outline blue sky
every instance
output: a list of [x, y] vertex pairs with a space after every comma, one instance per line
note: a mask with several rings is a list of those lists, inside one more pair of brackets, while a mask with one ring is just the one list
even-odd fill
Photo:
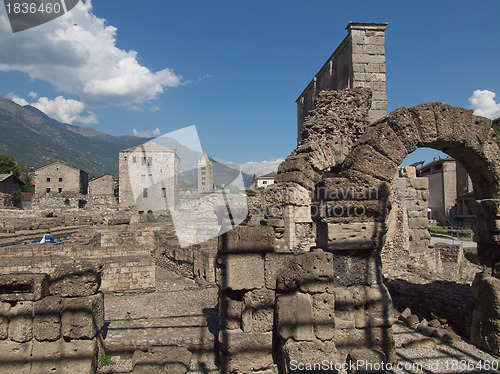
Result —
[[[162, 134], [196, 124], [204, 150], [212, 155], [239, 163], [269, 161], [285, 158], [296, 146], [296, 98], [346, 35], [345, 28], [349, 21], [364, 22], [387, 22], [386, 47], [388, 111], [429, 101], [443, 101], [450, 104], [476, 109], [494, 117], [500, 116], [500, 89], [500, 28], [500, 0], [466, 1], [357, 1], [353, 2], [280, 0], [243, 2], [239, 1], [111, 1], [96, 0], [81, 3], [66, 15], [39, 27], [13, 34], [8, 26], [5, 7], [0, 10], [0, 95], [34, 104], [59, 120], [93, 128], [113, 135]], [[413, 155], [411, 162], [424, 158], [432, 159], [433, 151]], [[477, 89], [474, 104], [469, 101]]]

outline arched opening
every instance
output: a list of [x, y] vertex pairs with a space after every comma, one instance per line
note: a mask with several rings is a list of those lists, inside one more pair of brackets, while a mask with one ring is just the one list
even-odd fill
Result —
[[[472, 111], [439, 103], [427, 103], [411, 108], [400, 108], [385, 118], [369, 127], [350, 152], [342, 166], [341, 175], [355, 185], [390, 186], [401, 162], [412, 152], [418, 148], [427, 147], [443, 151], [459, 163], [466, 171], [471, 178], [476, 201], [469, 199], [468, 203], [471, 211], [478, 218], [473, 226], [474, 240], [477, 244], [477, 259], [484, 267], [484, 271], [476, 275], [473, 287], [476, 304], [469, 328], [472, 341], [476, 344], [498, 354], [500, 343], [490, 337], [499, 332], [499, 328], [495, 328], [491, 320], [499, 320], [487, 312], [487, 298], [498, 297], [500, 288], [493, 286], [500, 281], [497, 266], [500, 260], [500, 243], [497, 219], [500, 215], [499, 185], [500, 181], [500, 149], [498, 140], [488, 119], [474, 116]], [[379, 212], [386, 224], [390, 211], [390, 204], [381, 204]], [[387, 226], [381, 224], [373, 237], [379, 237], [387, 232]]]

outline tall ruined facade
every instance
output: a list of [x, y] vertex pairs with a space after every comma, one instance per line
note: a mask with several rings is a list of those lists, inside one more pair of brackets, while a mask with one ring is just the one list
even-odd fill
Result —
[[[381, 71], [365, 73], [375, 64], [385, 62], [373, 46], [382, 45], [384, 24], [349, 24], [349, 35], [339, 49], [362, 51], [344, 70], [347, 83], [322, 87], [321, 73], [312, 81], [313, 89], [304, 91], [299, 100], [299, 145], [279, 167], [275, 184], [266, 190], [266, 213], [262, 220], [255, 219], [220, 236], [216, 269], [220, 310], [220, 347], [222, 371], [230, 373], [290, 373], [298, 363], [315, 363], [327, 360], [337, 368], [348, 362], [395, 363], [396, 358], [392, 329], [393, 320], [392, 301], [382, 278], [381, 253], [386, 240], [394, 179], [398, 166], [408, 154], [420, 147], [430, 147], [441, 150], [460, 161], [471, 177], [477, 201], [471, 207], [478, 218], [474, 230], [479, 258], [485, 270], [476, 276], [473, 289], [477, 304], [474, 314], [471, 335], [474, 343], [496, 354], [500, 354], [500, 317], [487, 301], [500, 296], [500, 145], [488, 119], [474, 116], [471, 110], [440, 103], [427, 103], [410, 108], [403, 107], [386, 116], [378, 94], [376, 80], [355, 87], [354, 70], [363, 65], [365, 77], [382, 79]], [[359, 36], [359, 43], [353, 46], [354, 35]]]
[[303, 140], [302, 133], [305, 119], [315, 106], [314, 102], [320, 92], [326, 90], [335, 90], [360, 87], [369, 88], [372, 92], [372, 101], [369, 110], [369, 121], [374, 121], [386, 115], [387, 106], [386, 87], [385, 42], [385, 31], [388, 23], [360, 23], [350, 22], [347, 26], [348, 34], [297, 99], [298, 137], [298, 144]]

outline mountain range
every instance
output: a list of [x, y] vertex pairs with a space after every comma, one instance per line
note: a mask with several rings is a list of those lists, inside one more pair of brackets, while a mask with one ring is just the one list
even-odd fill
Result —
[[145, 142], [150, 139], [131, 136], [111, 136], [89, 128], [74, 126], [62, 123], [49, 117], [34, 107], [18, 105], [11, 101], [0, 96], [0, 154], [14, 157], [18, 163], [37, 168], [57, 160], [62, 161], [86, 171], [92, 177], [97, 177], [107, 173], [118, 175], [118, 154], [120, 150], [136, 146]]
[[[55, 161], [62, 161], [86, 171], [91, 179], [106, 174], [118, 175], [118, 157], [121, 150], [137, 146], [152, 139], [133, 136], [114, 136], [103, 133], [89, 127], [81, 127], [62, 123], [48, 116], [36, 108], [29, 106], [21, 106], [7, 99], [0, 96], [0, 154], [11, 156], [18, 162], [24, 165], [36, 168], [43, 166]], [[197, 165], [197, 160], [201, 158], [201, 154], [191, 151], [174, 140], [167, 138], [157, 138], [170, 148], [177, 148], [184, 165]], [[190, 184], [195, 184], [197, 179], [197, 172], [189, 167], [182, 170], [181, 179], [185, 179]], [[217, 174], [230, 176], [234, 174], [233, 166], [227, 167], [212, 159]], [[249, 185], [252, 178], [249, 174], [243, 174], [245, 185]]]

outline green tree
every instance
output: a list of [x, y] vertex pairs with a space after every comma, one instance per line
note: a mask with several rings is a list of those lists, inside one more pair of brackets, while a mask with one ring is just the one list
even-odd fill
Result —
[[13, 157], [4, 155], [0, 155], [0, 173], [3, 174], [7, 174], [11, 172], [17, 177], [19, 177], [22, 170], [21, 169]]

